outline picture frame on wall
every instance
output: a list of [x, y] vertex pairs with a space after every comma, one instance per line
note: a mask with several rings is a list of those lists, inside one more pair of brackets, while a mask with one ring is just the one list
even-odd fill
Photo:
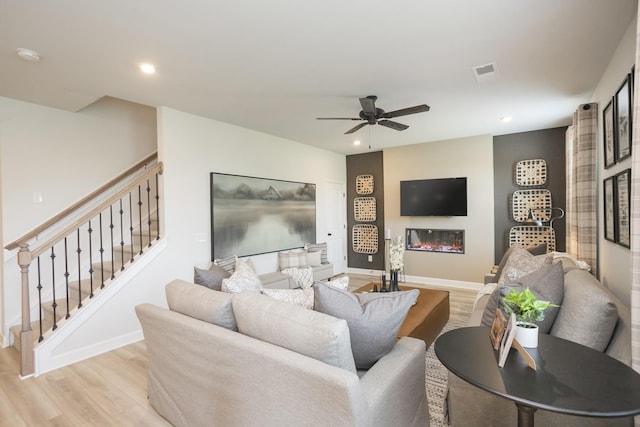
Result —
[[631, 156], [632, 120], [632, 109], [631, 74], [627, 74], [626, 78], [618, 90], [615, 95], [614, 124], [616, 139], [615, 143], [616, 151], [615, 161], [618, 162]]
[[616, 162], [616, 144], [614, 118], [614, 104], [612, 99], [608, 104], [603, 111], [603, 123], [604, 133], [603, 137], [604, 145], [604, 165], [605, 169], [613, 166]]
[[615, 176], [607, 177], [603, 182], [604, 215], [604, 235], [605, 239], [615, 243], [616, 241], [616, 227], [617, 219], [615, 214], [617, 209], [616, 208], [615, 185]]
[[626, 169], [615, 176], [615, 195], [617, 208], [616, 211], [616, 219], [617, 243], [628, 248], [630, 247], [630, 197], [631, 175], [631, 169]]

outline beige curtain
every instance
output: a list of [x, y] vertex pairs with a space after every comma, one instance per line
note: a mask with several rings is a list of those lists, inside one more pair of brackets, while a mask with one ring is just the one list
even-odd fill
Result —
[[[633, 100], [632, 136], [631, 195], [630, 217], [631, 237], [630, 246], [631, 252], [631, 281], [631, 315], [632, 365], [635, 370], [640, 372], [640, 117], [640, 90], [638, 66], [636, 64], [634, 78], [635, 84]], [[636, 37], [636, 56], [635, 63], [640, 65], [640, 20]], [[636, 416], [635, 421], [635, 426], [640, 427], [640, 416]]]
[[566, 251], [577, 258], [586, 262], [590, 265], [592, 272], [596, 277], [598, 273], [597, 246], [597, 204], [596, 200], [597, 188], [596, 151], [598, 107], [596, 103], [580, 105], [574, 114], [573, 124], [566, 132], [566, 168], [567, 176], [566, 187], [567, 209], [567, 228]]

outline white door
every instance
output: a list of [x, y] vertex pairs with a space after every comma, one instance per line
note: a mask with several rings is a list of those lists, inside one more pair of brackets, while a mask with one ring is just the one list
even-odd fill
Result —
[[326, 220], [327, 237], [326, 235], [328, 261], [332, 263], [334, 267], [334, 274], [346, 273], [346, 223], [345, 219], [346, 215], [346, 198], [344, 184], [340, 183], [327, 183], [328, 190]]

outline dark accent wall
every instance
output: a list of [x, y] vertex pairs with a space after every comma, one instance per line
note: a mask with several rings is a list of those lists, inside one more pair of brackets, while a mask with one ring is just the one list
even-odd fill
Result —
[[[508, 247], [509, 231], [512, 226], [518, 225], [513, 219], [511, 212], [510, 197], [514, 191], [526, 188], [515, 185], [515, 166], [518, 161], [529, 159], [544, 159], [547, 164], [547, 184], [542, 187], [551, 190], [553, 207], [561, 207], [564, 211], [566, 206], [565, 137], [566, 127], [527, 132], [493, 137], [494, 166], [494, 204], [495, 248], [495, 263], [499, 262]], [[556, 251], [564, 251], [566, 246], [566, 218], [554, 220], [554, 228], [556, 235]], [[554, 210], [553, 216], [559, 215], [559, 211]]]
[[[347, 178], [347, 211], [348, 245], [347, 253], [348, 259], [348, 267], [355, 268], [381, 270], [385, 270], [384, 237], [384, 186], [383, 163], [383, 151], [378, 151], [369, 153], [354, 155], [350, 155], [346, 157]], [[376, 201], [376, 221], [366, 223], [378, 226], [378, 252], [371, 255], [372, 261], [368, 262], [368, 255], [354, 252], [352, 242], [352, 230], [354, 225], [361, 223], [354, 220], [354, 197], [375, 197]], [[374, 176], [374, 189], [373, 194], [367, 195], [360, 195], [356, 194], [356, 177], [363, 174], [369, 174]]]

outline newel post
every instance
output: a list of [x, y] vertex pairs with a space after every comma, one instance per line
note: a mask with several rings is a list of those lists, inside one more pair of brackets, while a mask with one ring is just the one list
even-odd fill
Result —
[[33, 332], [31, 327], [30, 308], [29, 281], [29, 267], [32, 260], [32, 255], [27, 244], [21, 244], [17, 257], [21, 272], [22, 326], [20, 340], [21, 346], [20, 350], [21, 354], [21, 375], [26, 376], [34, 373], [33, 336]]

